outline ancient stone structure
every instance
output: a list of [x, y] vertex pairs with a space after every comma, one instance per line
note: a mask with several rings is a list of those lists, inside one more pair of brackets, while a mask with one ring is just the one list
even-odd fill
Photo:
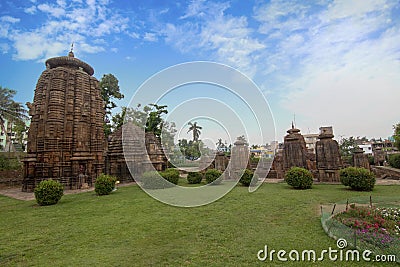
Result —
[[229, 157], [226, 156], [224, 152], [220, 151], [216, 152], [214, 164], [214, 168], [224, 172], [226, 169], [228, 165], [230, 160]]
[[355, 167], [361, 167], [369, 170], [370, 168], [369, 160], [367, 155], [365, 153], [364, 155], [364, 150], [358, 147], [354, 150], [354, 152], [352, 158], [354, 168]]
[[155, 134], [151, 132], [147, 132], [146, 134], [145, 132], [145, 141], [147, 153], [152, 164], [154, 168], [158, 171], [162, 171], [166, 169], [167, 167], [167, 157], [166, 157], [162, 147], [160, 138], [158, 138]]
[[318, 173], [318, 177], [319, 181], [334, 182], [340, 182], [339, 171], [343, 164], [339, 152], [339, 147], [338, 142], [332, 139], [334, 136], [332, 127], [321, 127], [319, 137], [318, 135], [319, 140], [316, 144], [316, 157]]
[[282, 179], [284, 178], [284, 174], [285, 172], [283, 166], [283, 155], [282, 151], [277, 151], [277, 152], [274, 157], [271, 168], [268, 173], [267, 178], [276, 179]]
[[156, 137], [153, 133], [145, 133], [140, 127], [128, 122], [109, 136], [108, 148], [106, 164], [106, 172], [117, 177], [122, 182], [127, 182], [134, 181], [134, 177], [139, 177], [143, 172], [153, 170], [152, 166], [158, 171], [162, 171], [166, 169], [167, 165], [167, 159], [163, 151], [160, 139]]
[[376, 166], [384, 166], [385, 158], [386, 158], [385, 151], [381, 149], [383, 148], [378, 147], [376, 148], [375, 148], [373, 152], [374, 158], [374, 162]]
[[231, 178], [238, 178], [234, 176], [236, 172], [241, 171], [245, 169], [250, 169], [250, 163], [249, 158], [250, 154], [250, 150], [246, 141], [243, 136], [237, 138], [237, 139], [234, 143], [234, 145], [231, 150], [231, 154], [230, 159], [228, 174]]
[[284, 137], [283, 154], [282, 153], [283, 169], [286, 171], [292, 167], [298, 167], [307, 168], [307, 156], [308, 152], [306, 146], [304, 138], [300, 133], [300, 130], [295, 128], [292, 123], [292, 128], [287, 131], [288, 134]]
[[24, 172], [23, 191], [32, 191], [37, 184], [42, 180], [51, 178], [59, 181], [68, 188], [79, 188], [84, 183], [91, 184], [104, 169], [104, 154], [106, 141], [103, 133], [104, 105], [96, 78], [93, 77], [94, 71], [90, 65], [76, 58], [71, 50], [68, 56], [51, 58], [46, 61], [46, 69], [41, 75], [36, 86], [33, 103], [28, 105], [31, 118], [31, 123], [28, 135], [27, 155], [24, 161]]

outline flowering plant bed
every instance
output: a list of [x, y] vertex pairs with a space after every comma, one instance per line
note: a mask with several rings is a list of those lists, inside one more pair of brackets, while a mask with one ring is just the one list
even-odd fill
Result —
[[352, 204], [344, 211], [335, 215], [333, 218], [334, 219], [348, 227], [354, 230], [354, 234], [358, 240], [369, 243], [374, 246], [381, 248], [387, 248], [400, 243], [400, 208], [383, 208], [360, 206], [356, 206]]

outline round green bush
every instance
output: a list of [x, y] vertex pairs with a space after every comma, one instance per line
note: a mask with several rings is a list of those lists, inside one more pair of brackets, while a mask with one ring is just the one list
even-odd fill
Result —
[[340, 179], [341, 183], [345, 186], [350, 186], [350, 179], [351, 181], [352, 177], [357, 176], [358, 172], [358, 168], [354, 167], [346, 167], [348, 168], [341, 169], [339, 173], [340, 177]]
[[391, 154], [393, 155], [389, 155], [389, 157], [388, 161], [390, 166], [394, 168], [399, 168], [400, 170], [400, 154]]
[[187, 180], [189, 184], [197, 184], [201, 183], [203, 176], [200, 172], [189, 172], [187, 176]]
[[116, 177], [109, 175], [104, 174], [100, 174], [97, 178], [95, 184], [95, 191], [97, 195], [107, 195], [111, 193], [115, 187], [115, 184], [117, 180]]
[[[247, 186], [247, 187], [254, 184], [256, 183], [251, 181], [254, 175], [254, 172], [252, 170], [246, 169], [242, 172], [242, 175], [239, 181], [243, 186]], [[255, 179], [256, 182], [259, 179]]]
[[289, 185], [296, 189], [309, 189], [312, 187], [313, 181], [313, 177], [312, 173], [308, 170], [303, 168], [297, 167], [292, 167], [286, 172], [285, 176], [285, 180], [287, 183]]
[[342, 169], [340, 172], [340, 177], [342, 184], [346, 186], [350, 186], [351, 189], [358, 191], [372, 191], [374, 187], [376, 181], [375, 176], [372, 172], [364, 168], [348, 167], [349, 168]]
[[34, 193], [37, 203], [42, 206], [55, 204], [60, 200], [63, 195], [63, 191], [64, 189], [63, 185], [58, 182], [51, 179], [49, 180], [45, 180], [41, 181], [37, 187], [35, 188]]
[[166, 180], [173, 184], [177, 185], [179, 180], [179, 170], [171, 168], [169, 168], [162, 172], [160, 172], [160, 175]]
[[216, 169], [210, 169], [205, 172], [205, 178], [208, 184], [212, 183], [213, 185], [217, 185], [221, 183], [222, 181], [222, 177], [221, 179], [217, 179], [222, 176], [222, 172]]

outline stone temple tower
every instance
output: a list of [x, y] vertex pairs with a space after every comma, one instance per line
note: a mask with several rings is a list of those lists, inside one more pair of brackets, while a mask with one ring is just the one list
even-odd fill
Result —
[[24, 178], [22, 191], [32, 191], [41, 180], [49, 179], [58, 180], [68, 188], [74, 189], [79, 188], [84, 184], [90, 185], [104, 169], [104, 154], [106, 142], [103, 130], [103, 123], [105, 114], [103, 101], [100, 92], [97, 79], [93, 77], [94, 71], [90, 65], [76, 58], [71, 50], [67, 56], [50, 58], [46, 62], [46, 69], [41, 75], [36, 86], [33, 103], [27, 103], [31, 119], [31, 123], [28, 135], [28, 153], [24, 161]]

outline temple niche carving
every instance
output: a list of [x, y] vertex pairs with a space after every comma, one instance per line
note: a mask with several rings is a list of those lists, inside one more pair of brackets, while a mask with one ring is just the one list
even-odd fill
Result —
[[98, 80], [92, 76], [95, 72], [90, 65], [74, 57], [72, 50], [68, 56], [64, 56], [51, 58], [46, 61], [46, 68], [41, 75], [36, 86], [33, 103], [28, 104], [31, 123], [28, 134], [27, 155], [24, 161], [24, 178], [22, 191], [32, 191], [39, 182], [50, 178], [59, 181], [67, 188], [74, 189], [79, 188], [84, 184], [91, 185], [104, 168], [104, 156], [106, 145], [103, 129], [104, 112], [104, 105], [98, 85]]
[[319, 181], [326, 182], [340, 182], [339, 170], [341, 169], [343, 165], [339, 151], [339, 146], [336, 140], [331, 139], [334, 137], [332, 127], [320, 127], [320, 133], [318, 137], [319, 139], [316, 144], [316, 157], [318, 173], [318, 177]]

